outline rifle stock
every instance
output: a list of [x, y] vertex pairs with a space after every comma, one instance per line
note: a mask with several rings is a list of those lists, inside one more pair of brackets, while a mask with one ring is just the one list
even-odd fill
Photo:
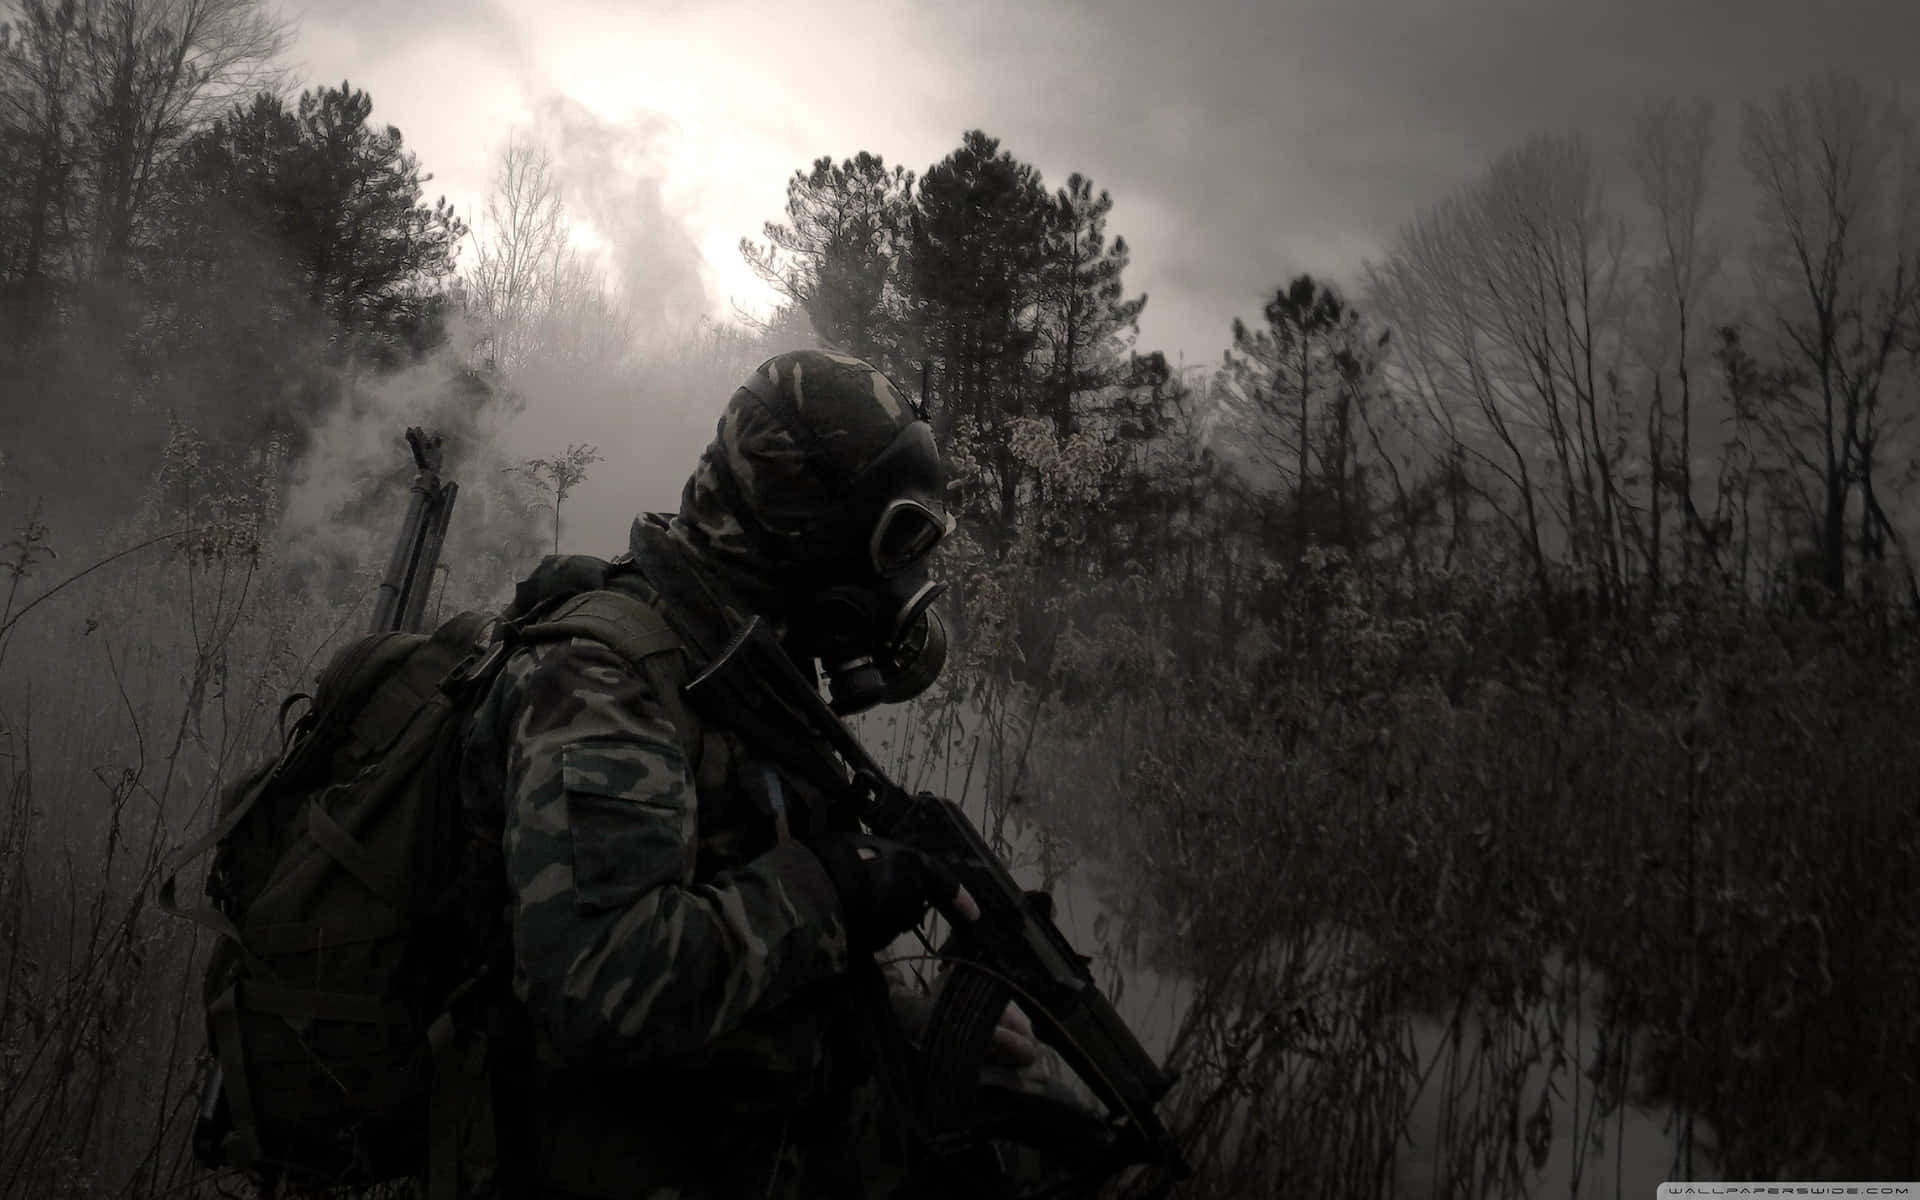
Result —
[[959, 1129], [974, 1098], [981, 1053], [1008, 998], [1020, 999], [1042, 1041], [1055, 1049], [1113, 1116], [1107, 1169], [1145, 1163], [1160, 1170], [1158, 1194], [1192, 1172], [1155, 1110], [1176, 1080], [1153, 1060], [1098, 986], [1086, 964], [1052, 920], [1050, 898], [1022, 890], [957, 803], [928, 793], [911, 794], [888, 777], [787, 655], [759, 617], [740, 628], [723, 652], [684, 688], [689, 700], [749, 726], [781, 725], [797, 718], [814, 734], [825, 739], [853, 773], [853, 788], [862, 796], [862, 820], [874, 834], [912, 845], [949, 866], [977, 901], [981, 918], [956, 929], [939, 955], [957, 968], [936, 1005], [923, 1051], [922, 1114], [935, 1135]]

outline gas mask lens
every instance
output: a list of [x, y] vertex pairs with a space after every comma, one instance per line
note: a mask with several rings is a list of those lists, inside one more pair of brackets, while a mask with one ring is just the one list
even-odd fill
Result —
[[876, 524], [870, 543], [870, 553], [874, 569], [883, 578], [894, 575], [922, 561], [956, 526], [954, 519], [914, 499], [896, 499], [887, 505]]

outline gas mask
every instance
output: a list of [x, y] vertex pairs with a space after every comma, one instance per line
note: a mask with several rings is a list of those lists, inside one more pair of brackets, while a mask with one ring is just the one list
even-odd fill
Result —
[[827, 675], [831, 707], [840, 715], [858, 713], [882, 703], [899, 703], [928, 689], [943, 669], [948, 648], [944, 624], [931, 606], [945, 588], [930, 579], [926, 558], [954, 526], [953, 518], [918, 500], [897, 497], [883, 508], [870, 538], [865, 562], [819, 592], [795, 615], [793, 635], [796, 650], [819, 659]]
[[[777, 564], [788, 654], [800, 662], [817, 658], [827, 677], [832, 708], [843, 716], [911, 698], [928, 689], [944, 666], [947, 650], [946, 628], [930, 606], [944, 589], [929, 576], [929, 556], [956, 525], [944, 507], [947, 477], [925, 415], [911, 410], [884, 376], [860, 360], [813, 352], [795, 352], [770, 361], [744, 381], [703, 460], [717, 495], [768, 564]], [[782, 429], [794, 450], [769, 453], [764, 433], [760, 459], [753, 461], [740, 449], [741, 407], [749, 397]]]

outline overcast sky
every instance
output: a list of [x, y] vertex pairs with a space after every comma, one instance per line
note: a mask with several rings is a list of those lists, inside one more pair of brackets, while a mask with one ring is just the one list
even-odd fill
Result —
[[517, 125], [563, 142], [577, 210], [615, 244], [630, 286], [655, 288], [666, 302], [764, 310], [768, 296], [741, 264], [735, 244], [781, 214], [786, 179], [817, 156], [873, 151], [920, 174], [972, 128], [984, 129], [1056, 187], [1077, 170], [1115, 197], [1110, 229], [1132, 245], [1131, 290], [1149, 293], [1139, 345], [1211, 364], [1228, 341], [1233, 316], [1256, 319], [1266, 294], [1302, 269], [1346, 281], [1416, 210], [1472, 178], [1492, 157], [1538, 131], [1584, 130], [1607, 150], [1625, 113], [1659, 93], [1703, 94], [1721, 103], [1720, 147], [1728, 163], [1740, 103], [1838, 66], [1880, 83], [1920, 85], [1920, 4], [1910, 0], [1314, 0], [1066, 0], [786, 3], [727, 0], [293, 0], [303, 17], [292, 57], [304, 82], [350, 82], [372, 93], [376, 118], [398, 125], [442, 190], [469, 216], [478, 212], [499, 147]]

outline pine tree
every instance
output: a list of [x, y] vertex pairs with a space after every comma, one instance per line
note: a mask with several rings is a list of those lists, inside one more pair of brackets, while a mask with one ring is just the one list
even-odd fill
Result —
[[1045, 240], [1044, 296], [1039, 321], [1045, 379], [1044, 409], [1063, 439], [1082, 425], [1082, 416], [1115, 400], [1112, 390], [1129, 381], [1134, 365], [1128, 355], [1146, 297], [1125, 298], [1122, 274], [1130, 258], [1124, 237], [1106, 241], [1106, 221], [1113, 203], [1105, 190], [1095, 196], [1091, 182], [1076, 172], [1053, 199]]
[[442, 298], [438, 286], [450, 275], [465, 226], [443, 199], [429, 207], [422, 202], [423, 174], [396, 127], [369, 125], [372, 103], [367, 94], [346, 85], [303, 93], [292, 112], [275, 96], [264, 93], [193, 138], [182, 155], [174, 198], [181, 222], [177, 242], [190, 256], [220, 253], [212, 224], [226, 225], [228, 236], [245, 240], [271, 259], [282, 280], [293, 285], [311, 313], [329, 320], [337, 336], [358, 350], [391, 359], [393, 349], [429, 340]]
[[796, 172], [789, 182], [785, 224], [768, 222], [763, 228], [765, 246], [743, 238], [739, 247], [747, 263], [760, 277], [807, 313], [818, 336], [828, 342], [880, 365], [904, 383], [908, 361], [898, 269], [909, 222], [914, 176], [900, 167], [888, 168], [881, 157], [864, 151], [836, 165], [828, 156], [817, 159], [808, 173]]
[[[1355, 407], [1364, 402], [1363, 384], [1372, 371], [1371, 353], [1360, 333], [1360, 316], [1334, 290], [1303, 273], [1265, 305], [1266, 328], [1252, 329], [1236, 318], [1233, 324], [1234, 347], [1225, 354], [1226, 406], [1254, 467], [1278, 482], [1291, 510], [1291, 555], [1297, 558], [1314, 539], [1353, 547], [1359, 538], [1365, 496], [1358, 465], [1360, 417]], [[1269, 542], [1275, 541], [1279, 532], [1271, 511], [1262, 518]]]
[[997, 436], [1009, 418], [1040, 414], [1042, 390], [1029, 367], [1029, 357], [1039, 340], [1038, 313], [1045, 296], [1046, 240], [1052, 207], [1035, 169], [1001, 150], [998, 141], [977, 130], [966, 134], [961, 145], [922, 177], [913, 218], [908, 270], [914, 319], [927, 352], [922, 362], [922, 389], [943, 437], [963, 420], [980, 432], [989, 492], [967, 497], [976, 515], [1010, 524], [1019, 508], [1020, 473], [1004, 437]]

